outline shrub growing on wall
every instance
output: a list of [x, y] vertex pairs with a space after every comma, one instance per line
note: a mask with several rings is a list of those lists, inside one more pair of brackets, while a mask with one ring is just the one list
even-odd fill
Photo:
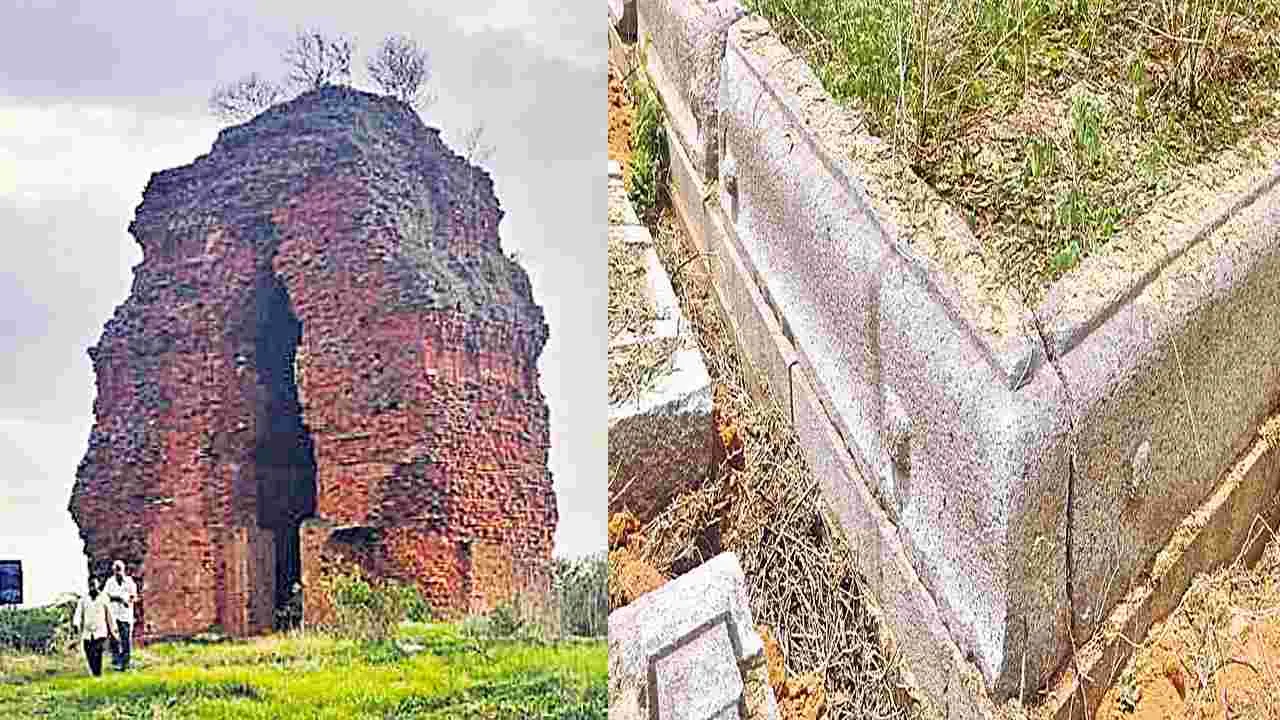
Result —
[[645, 218], [656, 210], [665, 187], [669, 165], [669, 150], [663, 123], [663, 109], [658, 95], [643, 77], [638, 77], [632, 85], [635, 107], [631, 143], [632, 150], [628, 194], [638, 214]]

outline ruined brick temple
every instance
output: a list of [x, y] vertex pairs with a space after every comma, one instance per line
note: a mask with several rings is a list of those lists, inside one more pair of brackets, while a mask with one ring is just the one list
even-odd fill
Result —
[[331, 86], [272, 108], [248, 123], [222, 130], [209, 154], [152, 176], [129, 231], [144, 250], [128, 298], [116, 311], [91, 355], [97, 378], [96, 419], [70, 502], [93, 574], [106, 574], [113, 558], [125, 559], [141, 590], [138, 629], [142, 638], [185, 636], [216, 627], [236, 636], [267, 630], [295, 582], [302, 581], [307, 610], [314, 606], [317, 574], [332, 562], [355, 563], [372, 575], [415, 582], [438, 612], [486, 610], [516, 592], [545, 590], [557, 513], [548, 464], [548, 414], [535, 365], [549, 333], [526, 274], [500, 247], [497, 229], [501, 215], [489, 176], [452, 152], [398, 100]]

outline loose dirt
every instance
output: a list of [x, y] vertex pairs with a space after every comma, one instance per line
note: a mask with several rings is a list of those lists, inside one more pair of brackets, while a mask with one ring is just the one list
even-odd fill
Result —
[[1104, 698], [1097, 714], [1098, 720], [1153, 720], [1166, 718], [1227, 719], [1280, 718], [1280, 539], [1273, 536], [1259, 561], [1251, 570], [1238, 563], [1213, 574], [1198, 576], [1171, 617], [1152, 627], [1147, 637]]
[[622, 73], [609, 62], [608, 73], [608, 158], [616, 161], [624, 168], [624, 176], [627, 171], [630, 158], [631, 123], [633, 110], [622, 77]]
[[634, 515], [626, 511], [610, 515], [608, 523], [608, 579], [610, 611], [630, 604], [641, 596], [658, 588], [667, 582], [667, 578], [640, 557], [638, 552], [645, 542], [640, 523]]

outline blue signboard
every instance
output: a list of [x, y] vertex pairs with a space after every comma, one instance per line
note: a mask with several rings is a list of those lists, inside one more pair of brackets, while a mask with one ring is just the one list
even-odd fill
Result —
[[23, 582], [21, 561], [16, 560], [12, 561], [0, 561], [0, 605], [8, 604], [21, 605], [23, 601]]

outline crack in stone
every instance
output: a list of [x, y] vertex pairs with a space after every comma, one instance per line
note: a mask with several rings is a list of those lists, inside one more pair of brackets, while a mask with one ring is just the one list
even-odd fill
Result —
[[[1074, 585], [1073, 531], [1074, 523], [1074, 500], [1077, 450], [1078, 442], [1076, 424], [1077, 407], [1069, 385], [1038, 314], [1033, 309], [1030, 314], [1036, 334], [1040, 341], [1047, 359], [1063, 389], [1069, 410], [1068, 421], [1068, 468], [1066, 494], [1066, 530], [1065, 547], [1066, 593], [1068, 606], [1069, 637], [1071, 642], [1073, 663], [1078, 662], [1077, 629], [1073, 589]], [[1086, 679], [1076, 666], [1076, 674], [1079, 680], [1078, 687], [1087, 712], [1087, 700], [1084, 689]]]

